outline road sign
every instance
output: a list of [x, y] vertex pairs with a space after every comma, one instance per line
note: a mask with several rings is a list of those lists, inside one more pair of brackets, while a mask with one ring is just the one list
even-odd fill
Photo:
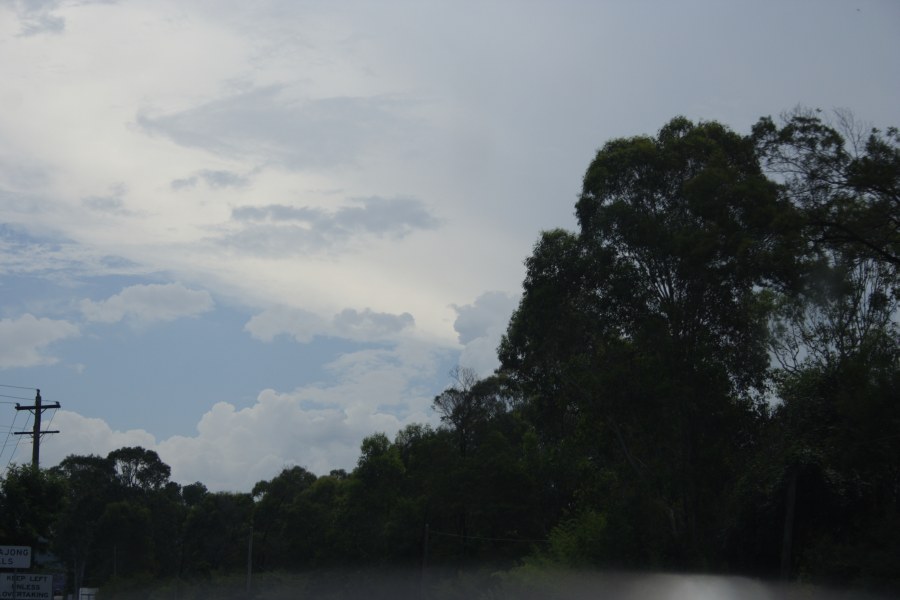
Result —
[[17, 574], [5, 573], [0, 575], [0, 600], [52, 600], [53, 596], [52, 586], [53, 578], [51, 574]]
[[0, 568], [7, 569], [27, 569], [31, 567], [31, 547], [25, 546], [0, 546]]

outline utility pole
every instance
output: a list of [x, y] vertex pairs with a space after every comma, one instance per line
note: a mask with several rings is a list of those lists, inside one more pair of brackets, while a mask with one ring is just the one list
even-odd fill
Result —
[[39, 388], [36, 393], [34, 406], [20, 406], [17, 402], [15, 410], [27, 410], [32, 412], [34, 416], [34, 423], [32, 431], [27, 431], [13, 432], [17, 435], [28, 435], [32, 436], [33, 442], [32, 467], [36, 469], [39, 467], [40, 445], [41, 436], [45, 434], [60, 433], [56, 430], [41, 431], [41, 417], [44, 410], [61, 408], [58, 402], [43, 406]]

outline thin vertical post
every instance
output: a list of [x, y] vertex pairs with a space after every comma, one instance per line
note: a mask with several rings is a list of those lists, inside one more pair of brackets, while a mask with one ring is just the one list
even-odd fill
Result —
[[247, 562], [247, 575], [246, 590], [249, 595], [251, 589], [252, 571], [252, 552], [253, 530], [253, 524], [251, 520], [249, 537], [248, 541]]
[[425, 599], [425, 585], [428, 556], [429, 538], [429, 525], [427, 522], [424, 529], [422, 561], [420, 579], [420, 590], [419, 594], [420, 600]]

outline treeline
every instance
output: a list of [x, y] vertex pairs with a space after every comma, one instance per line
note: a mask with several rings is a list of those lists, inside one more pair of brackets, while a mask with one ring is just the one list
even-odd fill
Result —
[[863, 130], [844, 112], [832, 123], [816, 112], [797, 111], [780, 122], [762, 118], [745, 137], [717, 123], [673, 119], [654, 136], [615, 139], [602, 146], [587, 171], [576, 209], [579, 231], [544, 231], [528, 259], [522, 298], [499, 348], [501, 367], [485, 380], [459, 369], [455, 383], [434, 400], [442, 426], [409, 425], [392, 440], [380, 433], [364, 439], [356, 469], [318, 476], [296, 466], [244, 493], [211, 493], [200, 483], [179, 487], [155, 452], [126, 447], [104, 456], [71, 456], [49, 471], [15, 467], [2, 480], [0, 540], [48, 550], [64, 561], [76, 584], [100, 585], [113, 579], [199, 579], [246, 569], [251, 538], [254, 572], [323, 569], [339, 566], [483, 566], [509, 570], [548, 566], [705, 571], [824, 581], [898, 592], [900, 585], [900, 352], [898, 325], [900, 245], [900, 136], [896, 130]]

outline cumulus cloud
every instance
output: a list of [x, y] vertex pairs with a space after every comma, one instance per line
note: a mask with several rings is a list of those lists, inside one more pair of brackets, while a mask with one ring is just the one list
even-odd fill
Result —
[[404, 330], [415, 326], [413, 315], [405, 312], [399, 315], [390, 313], [376, 312], [368, 308], [361, 311], [348, 308], [333, 316], [330, 320], [322, 318], [306, 310], [284, 307], [274, 307], [252, 317], [245, 325], [244, 329], [254, 338], [268, 342], [280, 335], [289, 335], [302, 344], [311, 342], [315, 336], [330, 336], [365, 342], [391, 339]]
[[157, 449], [157, 439], [147, 431], [140, 429], [121, 431], [113, 430], [103, 419], [86, 417], [75, 412], [59, 409], [53, 416], [53, 428], [63, 432], [58, 435], [48, 436], [41, 442], [41, 465], [53, 465], [72, 454], [84, 455], [93, 454], [104, 456], [113, 450], [129, 446], [140, 446], [150, 449]]
[[102, 420], [83, 417], [75, 413], [60, 410], [53, 423], [66, 435], [52, 436], [42, 445], [46, 465], [54, 464], [69, 454], [105, 454], [120, 446], [137, 445], [156, 450], [163, 461], [172, 466], [172, 479], [183, 484], [200, 480], [212, 490], [248, 491], [256, 481], [273, 477], [285, 466], [300, 465], [318, 474], [324, 474], [335, 468], [352, 469], [357, 461], [361, 439], [376, 432], [384, 432], [391, 437], [408, 423], [434, 422], [434, 414], [430, 407], [435, 390], [428, 384], [444, 364], [441, 350], [408, 342], [391, 349], [372, 349], [346, 354], [326, 367], [336, 376], [334, 385], [310, 384], [285, 393], [270, 389], [261, 391], [251, 406], [239, 409], [229, 402], [218, 402], [200, 418], [195, 436], [174, 436], [158, 442], [144, 430], [114, 431]]
[[489, 374], [499, 366], [497, 355], [497, 347], [508, 325], [510, 318], [518, 303], [518, 296], [492, 290], [481, 295], [470, 305], [451, 305], [458, 315], [454, 323], [454, 328], [458, 335], [459, 342], [464, 346], [460, 359], [460, 365], [474, 369], [481, 376]]
[[352, 309], [346, 309], [334, 316], [332, 322], [338, 336], [361, 341], [386, 338], [414, 326], [414, 318], [408, 311], [399, 315], [387, 313], [378, 313], [367, 308], [360, 312]]
[[200, 290], [191, 290], [179, 283], [165, 284], [136, 285], [124, 289], [119, 293], [103, 301], [82, 300], [80, 307], [86, 319], [95, 322], [114, 323], [129, 317], [141, 322], [170, 321], [185, 317], [194, 317], [211, 310], [214, 305], [212, 298], [208, 292]]
[[269, 342], [279, 335], [289, 335], [299, 342], [304, 343], [310, 342], [316, 334], [325, 330], [325, 321], [309, 311], [284, 307], [274, 307], [254, 316], [245, 324], [244, 328], [252, 337], [264, 341]]
[[350, 204], [332, 211], [306, 206], [275, 205], [238, 207], [232, 210], [232, 224], [238, 229], [222, 238], [221, 243], [264, 255], [280, 255], [312, 251], [332, 250], [364, 237], [402, 239], [414, 231], [436, 229], [441, 222], [430, 213], [424, 203], [418, 199], [403, 197], [387, 198], [373, 197], [352, 199]]
[[43, 354], [46, 347], [54, 342], [79, 335], [79, 327], [63, 320], [55, 320], [47, 318], [37, 318], [30, 314], [26, 314], [16, 319], [0, 319], [0, 340], [4, 340], [0, 346], [0, 368], [30, 367], [57, 363], [57, 358]]
[[408, 423], [434, 421], [430, 406], [434, 391], [423, 384], [435, 375], [440, 361], [435, 350], [413, 345], [402, 345], [392, 349], [366, 350], [345, 355], [328, 366], [340, 382], [333, 385], [308, 385], [290, 392], [262, 391], [252, 406], [240, 409], [221, 401], [202, 417], [195, 437], [175, 436], [159, 444], [160, 456], [173, 467], [173, 476], [184, 482], [201, 480], [212, 489], [249, 489], [257, 480], [271, 478], [284, 466], [298, 464], [319, 474], [338, 468], [352, 469], [359, 455], [359, 445], [364, 437], [380, 431], [392, 436]]

